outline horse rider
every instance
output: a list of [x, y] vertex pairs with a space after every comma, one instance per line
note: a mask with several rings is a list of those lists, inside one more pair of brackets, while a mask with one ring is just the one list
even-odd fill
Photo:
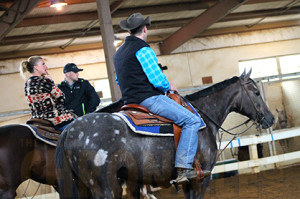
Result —
[[[126, 37], [125, 42], [115, 53], [113, 59], [115, 67], [116, 79], [121, 91], [124, 104], [139, 104], [145, 107], [152, 113], [157, 114], [173, 121], [178, 125], [182, 127], [182, 133], [176, 153], [175, 162], [175, 166], [177, 170], [178, 177], [176, 178], [175, 182], [179, 183], [187, 181], [193, 170], [192, 166], [196, 152], [198, 143], [198, 130], [207, 127], [202, 119], [202, 118], [195, 115], [165, 95], [166, 92], [171, 91], [177, 91], [176, 85], [169, 82], [158, 65], [158, 61], [154, 52], [146, 42], [148, 31], [147, 26], [150, 26], [150, 17], [145, 18], [141, 13], [135, 13], [120, 22], [120, 27], [123, 29], [128, 31], [130, 35]], [[204, 173], [210, 172], [205, 170]]]
[[65, 101], [65, 97], [62, 91], [56, 86], [54, 82], [49, 75], [47, 71], [47, 66], [43, 58], [39, 56], [33, 56], [26, 60], [22, 61], [20, 64], [20, 74], [25, 78], [25, 73], [30, 73], [31, 75], [25, 84], [25, 96], [31, 110], [32, 118], [36, 118], [48, 120], [53, 124], [55, 129], [63, 131], [67, 126], [70, 123], [74, 120], [73, 116], [70, 113], [64, 106]]

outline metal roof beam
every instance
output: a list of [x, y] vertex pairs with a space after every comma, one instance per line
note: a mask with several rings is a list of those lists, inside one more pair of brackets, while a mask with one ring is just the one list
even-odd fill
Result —
[[0, 18], [0, 28], [1, 26], [0, 33], [0, 40], [2, 40], [18, 23], [23, 20], [24, 17], [42, 0], [23, 0], [21, 1], [15, 1], [15, 3], [11, 5], [9, 9], [5, 11], [3, 15]]
[[197, 17], [192, 20], [192, 21], [180, 29], [170, 36], [160, 44], [161, 55], [162, 54], [169, 54], [174, 50], [187, 41], [191, 38], [203, 31], [211, 25], [219, 20], [238, 7], [246, 2], [248, 0], [222, 0], [224, 1], [220, 1], [210, 8], [208, 9]]

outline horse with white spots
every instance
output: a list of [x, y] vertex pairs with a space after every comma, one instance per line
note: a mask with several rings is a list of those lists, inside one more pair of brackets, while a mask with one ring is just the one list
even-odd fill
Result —
[[[108, 113], [93, 113], [82, 117], [71, 124], [63, 133], [58, 144], [56, 155], [56, 163], [60, 196], [62, 199], [75, 198], [122, 198], [122, 182], [126, 181], [127, 189], [127, 197], [132, 197], [139, 198], [139, 189], [137, 185], [144, 184], [149, 184], [155, 186], [170, 187], [170, 180], [177, 178], [176, 170], [174, 167], [175, 156], [174, 141], [174, 137], [158, 137], [135, 134], [119, 116]], [[198, 147], [196, 156], [202, 166], [202, 169], [208, 170], [212, 170], [215, 164], [217, 151], [216, 138], [216, 133], [229, 113], [233, 111], [240, 113], [261, 124], [263, 128], [267, 128], [272, 125], [274, 118], [266, 105], [263, 101], [255, 82], [249, 78], [250, 72], [247, 74], [243, 73], [240, 77], [234, 77], [214, 85], [208, 88], [185, 97], [197, 110], [201, 110], [201, 114], [207, 125], [206, 128], [198, 132]], [[202, 181], [192, 180], [188, 183], [183, 184], [183, 191], [186, 198], [203, 198], [210, 179], [209, 176]], [[91, 195], [88, 194], [90, 189]]]

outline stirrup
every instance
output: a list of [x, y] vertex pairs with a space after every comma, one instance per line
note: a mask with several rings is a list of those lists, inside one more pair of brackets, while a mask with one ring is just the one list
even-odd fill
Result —
[[[172, 184], [176, 186], [178, 184], [185, 182], [189, 182], [190, 179], [193, 179], [198, 177], [197, 175], [197, 171], [195, 170], [189, 170], [191, 171], [187, 171], [183, 174], [186, 175], [181, 177], [183, 178], [179, 179], [178, 180], [178, 175], [176, 179], [170, 181], [170, 184]], [[203, 174], [204, 178], [209, 176], [211, 175], [211, 171], [207, 170], [203, 170]]]

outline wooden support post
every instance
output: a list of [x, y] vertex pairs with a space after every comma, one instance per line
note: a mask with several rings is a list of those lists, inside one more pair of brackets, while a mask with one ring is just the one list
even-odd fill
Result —
[[118, 85], [116, 84], [115, 79], [115, 73], [113, 61], [113, 54], [114, 54], [116, 50], [114, 44], [114, 34], [112, 24], [112, 23], [109, 0], [97, 0], [98, 15], [99, 17], [102, 40], [105, 54], [106, 65], [108, 74], [109, 83], [111, 91], [112, 101], [115, 101], [121, 98], [121, 93]]

